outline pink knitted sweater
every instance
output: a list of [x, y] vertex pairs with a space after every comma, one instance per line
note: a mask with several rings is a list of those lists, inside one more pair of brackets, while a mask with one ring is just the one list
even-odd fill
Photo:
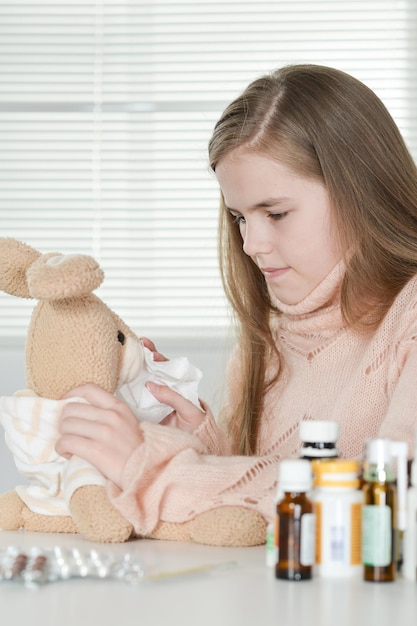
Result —
[[[111, 500], [140, 534], [150, 534], [160, 520], [171, 522], [183, 522], [193, 519], [198, 513], [226, 505], [239, 505], [256, 509], [269, 521], [273, 518], [279, 459], [298, 456], [299, 447], [299, 425], [302, 420], [337, 420], [340, 425], [339, 452], [345, 458], [361, 458], [366, 438], [383, 437], [406, 441], [412, 457], [417, 419], [417, 277], [413, 278], [400, 293], [376, 332], [368, 337], [353, 332], [344, 326], [340, 310], [338, 296], [343, 267], [340, 263], [305, 300], [291, 307], [277, 302], [282, 313], [276, 320], [275, 337], [286, 363], [283, 374], [275, 386], [266, 394], [257, 454], [252, 457], [230, 456], [231, 445], [208, 409], [206, 421], [192, 434], [155, 424], [142, 422], [144, 442], [127, 461], [121, 491], [112, 484], [109, 488]], [[239, 375], [236, 359], [230, 369], [230, 403]], [[227, 421], [227, 405], [224, 414]]]

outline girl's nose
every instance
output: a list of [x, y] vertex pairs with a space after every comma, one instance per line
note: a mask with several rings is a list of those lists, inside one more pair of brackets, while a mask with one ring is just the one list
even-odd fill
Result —
[[270, 251], [270, 243], [267, 234], [259, 224], [255, 223], [249, 225], [246, 221], [242, 232], [243, 246], [243, 250], [248, 256], [253, 257]]

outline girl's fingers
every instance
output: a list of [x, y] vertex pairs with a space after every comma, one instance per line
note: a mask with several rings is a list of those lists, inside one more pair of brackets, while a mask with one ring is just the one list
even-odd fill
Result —
[[82, 397], [89, 403], [95, 406], [98, 406], [104, 409], [111, 408], [121, 403], [115, 396], [98, 385], [94, 383], [89, 383], [72, 389], [61, 398], [64, 399], [75, 397]]
[[175, 421], [176, 426], [184, 430], [192, 432], [205, 420], [205, 412], [197, 407], [190, 401], [169, 387], [164, 385], [159, 385], [153, 382], [148, 382], [146, 386], [158, 401], [173, 408], [175, 413], [175, 419], [173, 417], [165, 423], [172, 425]]
[[[78, 456], [86, 460], [94, 466], [106, 477], [120, 487], [125, 465], [132, 452], [144, 442], [139, 422], [128, 406], [108, 392], [93, 384], [89, 384], [76, 388], [64, 396], [68, 401], [63, 403], [59, 427], [61, 435], [55, 446], [57, 453], [68, 458], [74, 455]], [[82, 398], [85, 402], [79, 401], [75, 398]]]
[[64, 403], [61, 414], [61, 420], [71, 415], [97, 421], [99, 420], [117, 422], [122, 418], [132, 424], [137, 424], [137, 419], [128, 406], [121, 400], [117, 398], [97, 385], [89, 383], [89, 384], [78, 387], [64, 395], [62, 399], [81, 398], [86, 401], [86, 404], [77, 401]]
[[153, 352], [156, 352], [157, 350], [155, 345], [153, 341], [146, 337], [140, 337], [140, 341], [142, 342], [144, 346]]
[[152, 351], [154, 354], [154, 361], [159, 362], [163, 361], [167, 361], [170, 360], [165, 357], [165, 356], [158, 352], [158, 351], [154, 343], [149, 338], [145, 337], [140, 337], [140, 339], [145, 347]]

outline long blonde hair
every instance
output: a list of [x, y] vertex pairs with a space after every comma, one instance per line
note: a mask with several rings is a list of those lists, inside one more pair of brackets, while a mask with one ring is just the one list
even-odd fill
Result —
[[[215, 171], [217, 164], [234, 149], [241, 147], [280, 161], [301, 175], [322, 181], [328, 192], [341, 250], [349, 251], [341, 292], [341, 307], [346, 324], [359, 332], [370, 332], [378, 326], [396, 296], [410, 278], [417, 273], [417, 172], [415, 164], [396, 125], [386, 108], [373, 91], [351, 76], [334, 68], [312, 65], [292, 65], [253, 81], [243, 93], [228, 106], [215, 126], [209, 145], [210, 166]], [[237, 318], [242, 360], [242, 390], [230, 423], [231, 432], [241, 454], [255, 453], [264, 394], [272, 380], [266, 380], [266, 366], [272, 354], [277, 354], [277, 377], [280, 369], [280, 358], [273, 341], [270, 328], [271, 304], [264, 279], [257, 266], [243, 252], [240, 233], [221, 197], [219, 229], [219, 258], [224, 290]]]

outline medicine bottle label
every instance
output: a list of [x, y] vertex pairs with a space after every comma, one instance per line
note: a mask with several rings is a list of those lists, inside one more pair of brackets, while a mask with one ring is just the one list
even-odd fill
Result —
[[383, 567], [390, 565], [391, 561], [392, 536], [391, 521], [391, 507], [384, 505], [366, 505], [363, 507], [362, 520], [362, 560], [365, 565]]
[[301, 520], [301, 535], [300, 558], [301, 565], [306, 566], [310, 566], [314, 564], [315, 558], [315, 513], [307, 513], [302, 515]]
[[322, 565], [326, 568], [333, 567], [336, 574], [344, 567], [348, 573], [350, 568], [362, 565], [361, 552], [361, 520], [362, 502], [350, 502], [348, 498], [338, 497], [333, 495], [333, 499], [327, 498], [315, 502], [315, 510], [317, 527], [316, 538], [316, 565]]
[[266, 564], [269, 566], [274, 567], [279, 559], [279, 551], [278, 546], [279, 530], [278, 525], [279, 521], [279, 517], [275, 515], [275, 522], [268, 524], [266, 531]]

